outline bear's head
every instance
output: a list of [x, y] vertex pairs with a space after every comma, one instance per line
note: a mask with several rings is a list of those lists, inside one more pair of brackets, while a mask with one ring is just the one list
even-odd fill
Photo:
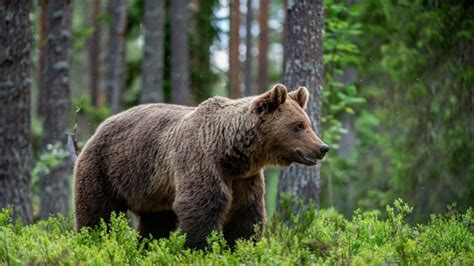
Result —
[[262, 132], [264, 137], [263, 146], [266, 154], [270, 163], [282, 166], [287, 166], [293, 163], [298, 163], [306, 165], [314, 165], [325, 156], [329, 148], [316, 134], [312, 128], [311, 122], [305, 111], [308, 103], [309, 93], [305, 87], [301, 87], [297, 90], [289, 93], [283, 84], [276, 84], [271, 90], [254, 98], [251, 104], [251, 111], [260, 117]]

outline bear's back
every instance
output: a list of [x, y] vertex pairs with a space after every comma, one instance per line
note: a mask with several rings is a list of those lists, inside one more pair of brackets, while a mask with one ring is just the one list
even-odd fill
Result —
[[[95, 133], [86, 144], [76, 163], [76, 170], [85, 166], [88, 168], [92, 167], [96, 168], [99, 176], [107, 181], [122, 198], [127, 199], [127, 203], [131, 209], [146, 209], [155, 208], [161, 201], [163, 206], [173, 200], [175, 186], [168, 156], [173, 144], [174, 137], [172, 131], [186, 115], [192, 112], [196, 108], [176, 105], [162, 104], [147, 104], [137, 106], [106, 119], [98, 128]], [[155, 195], [154, 191], [161, 191], [160, 195]], [[154, 206], [143, 206], [148, 204], [154, 204]]]

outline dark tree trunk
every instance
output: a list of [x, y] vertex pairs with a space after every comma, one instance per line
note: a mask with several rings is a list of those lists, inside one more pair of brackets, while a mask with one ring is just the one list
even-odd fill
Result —
[[186, 105], [190, 103], [189, 72], [189, 58], [188, 27], [188, 1], [184, 0], [173, 0], [171, 3], [171, 80], [172, 84], [171, 89], [171, 99], [173, 103]]
[[247, 4], [246, 25], [246, 50], [245, 73], [245, 96], [248, 96], [252, 94], [252, 89], [251, 91], [252, 83], [252, 57], [251, 53], [252, 47], [252, 35], [251, 28], [252, 30], [253, 17], [252, 0], [247, 0]]
[[[321, 132], [321, 118], [322, 96], [323, 72], [323, 64], [322, 59], [323, 51], [322, 32], [324, 23], [323, 18], [323, 7], [322, 0], [307, 1], [305, 0], [296, 0], [288, 3], [287, 28], [287, 41], [285, 44], [285, 53], [286, 61], [284, 69], [284, 84], [293, 89], [299, 86], [306, 86], [309, 90], [311, 95], [308, 103], [307, 112], [312, 123], [316, 133], [320, 136]], [[313, 202], [319, 205], [320, 183], [320, 170], [319, 165], [310, 167], [299, 165], [293, 165], [283, 171], [280, 178], [279, 187], [279, 192], [292, 192], [301, 197], [307, 202]]]
[[229, 78], [230, 94], [231, 98], [237, 98], [241, 97], [239, 75], [240, 71], [239, 50], [240, 38], [239, 34], [240, 26], [240, 0], [231, 0], [230, 11], [230, 29], [229, 52], [229, 70], [228, 74]]
[[44, 90], [42, 87], [44, 84], [45, 54], [46, 34], [47, 3], [47, 0], [40, 0], [39, 5], [40, 3], [39, 11], [40, 9], [39, 22], [39, 33], [38, 50], [39, 56], [38, 54], [39, 59], [38, 66], [38, 99], [39, 99], [37, 108], [39, 117], [42, 117], [44, 105], [38, 104], [44, 101], [42, 98], [44, 97]]
[[165, 12], [164, 7], [165, 5], [164, 0], [144, 0], [144, 30], [145, 34], [144, 51], [144, 55], [142, 69], [142, 88], [140, 102], [144, 103], [163, 102], [162, 84], [163, 80], [164, 46], [164, 24]]
[[122, 102], [124, 86], [125, 50], [125, 42], [127, 22], [127, 0], [109, 0], [108, 7], [108, 11], [111, 21], [107, 51], [108, 49], [107, 62], [107, 80], [106, 82], [107, 98], [108, 103], [114, 114], [120, 112], [122, 109]]
[[[287, 30], [288, 24], [288, 0], [283, 0], [284, 19], [282, 37], [282, 42], [285, 47], [288, 42], [287, 36], [288, 28]], [[283, 58], [282, 70], [283, 74], [285, 72], [286, 60], [286, 53], [284, 53]]]
[[31, 200], [31, 178], [30, 174], [32, 162], [32, 152], [30, 114], [30, 107], [31, 61], [30, 57], [31, 45], [31, 37], [29, 15], [30, 2], [26, 0], [17, 0], [15, 1], [1, 1], [0, 6], [0, 125], [0, 209], [10, 205], [14, 206], [14, 214], [21, 218], [24, 223], [31, 223], [33, 219]]
[[91, 23], [94, 31], [89, 41], [89, 61], [90, 81], [89, 85], [91, 101], [92, 105], [98, 107], [99, 105], [98, 99], [100, 79], [100, 60], [99, 56], [100, 52], [100, 43], [101, 25], [98, 19], [100, 12], [101, 7], [100, 0], [93, 0], [92, 6], [91, 19]]
[[[46, 153], [48, 145], [61, 144], [61, 148], [66, 149], [66, 133], [70, 124], [69, 118], [70, 114], [69, 69], [70, 62], [71, 32], [71, 1], [48, 1], [47, 6], [47, 23], [46, 27], [47, 37], [47, 41], [45, 49], [45, 62], [44, 83], [43, 87], [45, 96], [40, 104], [44, 106], [43, 123], [42, 150]], [[40, 185], [41, 202], [40, 211], [40, 215], [41, 219], [47, 219], [50, 214], [60, 213], [66, 216], [68, 209], [68, 200], [69, 190], [68, 179], [71, 173], [71, 165], [70, 160], [66, 159], [50, 169], [50, 173], [40, 179]]]
[[258, 93], [262, 93], [266, 91], [268, 87], [268, 45], [269, 40], [268, 33], [268, 4], [269, 4], [268, 0], [260, 0], [260, 4], [259, 11], [260, 9], [259, 22], [260, 29], [259, 42], [258, 67]]

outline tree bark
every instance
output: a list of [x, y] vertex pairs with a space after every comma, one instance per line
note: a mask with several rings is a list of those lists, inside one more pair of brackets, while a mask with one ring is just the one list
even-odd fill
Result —
[[99, 58], [100, 51], [100, 47], [101, 25], [98, 19], [100, 12], [101, 5], [100, 4], [100, 0], [93, 0], [92, 6], [91, 19], [91, 24], [94, 30], [94, 31], [89, 41], [89, 67], [90, 81], [89, 86], [90, 92], [91, 102], [93, 106], [98, 107], [99, 105], [98, 99], [100, 79], [100, 56]]
[[188, 30], [188, 2], [185, 0], [173, 0], [171, 3], [171, 80], [172, 84], [171, 89], [171, 98], [173, 103], [186, 105], [190, 103], [189, 74], [189, 55]]
[[[309, 89], [311, 97], [308, 103], [307, 112], [316, 133], [320, 136], [321, 132], [322, 85], [323, 83], [323, 64], [322, 60], [323, 52], [322, 32], [324, 23], [323, 18], [323, 5], [322, 0], [306, 1], [308, 0], [295, 0], [288, 3], [287, 30], [287, 41], [285, 44], [285, 52], [286, 62], [284, 70], [284, 83], [290, 88], [296, 89], [299, 86], [305, 86]], [[279, 187], [279, 192], [293, 192], [298, 196], [303, 198], [305, 202], [315, 202], [319, 207], [320, 183], [320, 165], [310, 167], [294, 164], [283, 171], [280, 178]]]
[[253, 17], [252, 0], [247, 0], [247, 4], [246, 25], [246, 50], [245, 73], [245, 96], [248, 96], [252, 94], [252, 56], [251, 52], [252, 48], [252, 34], [251, 30], [252, 30]]
[[32, 155], [30, 107], [31, 61], [30, 57], [31, 45], [31, 37], [29, 15], [30, 2], [26, 0], [18, 0], [16, 1], [1, 1], [0, 6], [0, 125], [0, 209], [10, 205], [14, 206], [14, 217], [18, 216], [25, 223], [31, 223], [33, 219], [31, 200], [31, 178], [30, 174], [32, 163]]
[[[46, 27], [47, 41], [45, 48], [45, 62], [44, 83], [43, 87], [45, 96], [40, 104], [44, 106], [43, 123], [42, 150], [46, 153], [48, 145], [61, 144], [61, 148], [66, 149], [66, 133], [70, 125], [70, 120], [69, 120], [71, 108], [70, 102], [69, 79], [70, 53], [72, 41], [71, 24], [72, 5], [70, 0], [65, 1], [48, 1], [47, 6], [47, 23]], [[66, 159], [50, 169], [50, 173], [40, 179], [40, 193], [41, 197], [40, 214], [40, 219], [47, 219], [49, 215], [58, 213], [66, 215], [68, 210], [68, 201], [69, 189], [68, 180], [71, 173], [72, 164]]]
[[229, 68], [228, 72], [229, 78], [230, 94], [231, 98], [237, 98], [241, 97], [240, 84], [239, 74], [240, 72], [239, 49], [240, 39], [239, 30], [240, 32], [240, 0], [231, 0], [230, 11], [230, 29], [229, 52]]
[[46, 0], [39, 0], [40, 7], [39, 8], [40, 12], [39, 19], [39, 32], [38, 51], [39, 55], [38, 64], [38, 106], [37, 108], [39, 117], [42, 117], [44, 105], [43, 107], [40, 103], [43, 102], [42, 98], [44, 97], [44, 90], [41, 86], [45, 84], [44, 83], [45, 55], [46, 33], [47, 4]]
[[164, 8], [165, 2], [164, 0], [144, 0], [144, 32], [145, 37], [144, 48], [144, 55], [142, 69], [142, 88], [140, 102], [144, 103], [163, 102], [163, 97], [162, 89], [163, 75], [164, 51], [164, 22], [165, 12]]
[[108, 11], [111, 21], [108, 44], [107, 67], [107, 79], [106, 86], [108, 102], [114, 114], [120, 112], [122, 109], [122, 102], [124, 86], [125, 50], [125, 42], [127, 22], [127, 0], [109, 0], [108, 7]]
[[259, 21], [260, 31], [259, 40], [258, 69], [258, 93], [264, 93], [268, 88], [268, 47], [269, 43], [268, 30], [268, 8], [269, 3], [268, 0], [260, 0], [260, 4], [259, 11], [260, 9]]

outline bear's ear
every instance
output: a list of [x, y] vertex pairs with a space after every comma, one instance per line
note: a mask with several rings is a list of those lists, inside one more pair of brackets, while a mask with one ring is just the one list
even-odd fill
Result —
[[304, 109], [306, 109], [309, 96], [309, 93], [307, 88], [302, 86], [303, 87], [299, 87], [298, 90], [288, 93], [289, 96], [294, 100]]
[[280, 84], [276, 84], [271, 90], [263, 94], [258, 96], [252, 101], [251, 106], [252, 111], [257, 113], [268, 112], [272, 112], [276, 110], [279, 106], [285, 102], [287, 95], [287, 89], [284, 85]]

